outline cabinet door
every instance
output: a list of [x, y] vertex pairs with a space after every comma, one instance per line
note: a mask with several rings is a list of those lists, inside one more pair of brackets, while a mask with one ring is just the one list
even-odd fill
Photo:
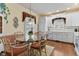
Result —
[[3, 51], [4, 51], [4, 46], [1, 42], [0, 47], [0, 52]]
[[64, 32], [61, 32], [59, 33], [60, 39], [58, 40], [63, 41], [64, 34], [62, 33]]
[[60, 40], [59, 36], [60, 37], [58, 32], [55, 32], [55, 40], [59, 40], [58, 41]]
[[62, 41], [66, 42], [73, 43], [73, 39], [74, 39], [73, 33], [69, 32], [64, 32], [63, 35], [63, 40]]
[[53, 36], [52, 33], [48, 33], [48, 39], [51, 40], [54, 38], [51, 36]]
[[66, 25], [69, 26], [79, 26], [79, 12], [74, 12], [76, 13], [71, 13], [67, 14], [66, 19], [66, 23], [67, 21]]
[[68, 42], [68, 36], [67, 32], [63, 32], [62, 35], [63, 36], [62, 39], [63, 42]]
[[68, 35], [68, 40], [70, 43], [74, 43], [74, 33], [73, 32], [69, 32]]
[[54, 40], [58, 40], [58, 34], [57, 36], [58, 33], [57, 32], [53, 32], [53, 37], [52, 35], [53, 39]]
[[75, 50], [78, 56], [79, 56], [79, 36], [76, 36], [75, 34], [75, 41], [74, 46], [75, 44]]

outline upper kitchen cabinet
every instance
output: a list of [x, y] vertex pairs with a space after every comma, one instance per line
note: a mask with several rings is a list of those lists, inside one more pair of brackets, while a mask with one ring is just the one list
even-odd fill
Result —
[[74, 13], [70, 13], [66, 15], [66, 26], [79, 26], [79, 12], [72, 12]]

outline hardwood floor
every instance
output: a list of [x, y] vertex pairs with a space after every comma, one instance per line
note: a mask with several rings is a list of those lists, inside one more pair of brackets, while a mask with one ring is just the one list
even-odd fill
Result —
[[[56, 41], [48, 40], [46, 44], [47, 45], [54, 47], [56, 48], [52, 51], [52, 52], [50, 56], [77, 56], [75, 52], [73, 44], [65, 43]], [[21, 54], [21, 56], [25, 56], [24, 55], [25, 52]], [[26, 54], [27, 56], [27, 53]]]
[[74, 49], [74, 45], [72, 44], [60, 42], [53, 41], [51, 40], [52, 41], [48, 40], [47, 42], [47, 46], [48, 45], [55, 47], [54, 51], [52, 51], [51, 56], [60, 56], [58, 55], [63, 56], [63, 55], [66, 56], [76, 56], [75, 50]]

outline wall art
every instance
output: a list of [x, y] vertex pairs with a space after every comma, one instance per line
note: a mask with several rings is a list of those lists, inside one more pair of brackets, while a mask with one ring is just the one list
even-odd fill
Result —
[[13, 20], [13, 24], [14, 28], [18, 28], [18, 24], [19, 26], [18, 22], [18, 18], [16, 16]]

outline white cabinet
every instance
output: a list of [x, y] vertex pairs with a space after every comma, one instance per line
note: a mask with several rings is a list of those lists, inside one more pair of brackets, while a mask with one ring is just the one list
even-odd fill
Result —
[[53, 38], [52, 39], [53, 33], [48, 33], [48, 39], [52, 40]]
[[69, 26], [79, 26], [79, 12], [74, 12], [76, 13], [72, 13], [66, 14], [66, 25]]
[[3, 50], [4, 52], [4, 43], [3, 45], [1, 38], [0, 41], [0, 54]]
[[74, 38], [73, 40], [74, 36], [74, 33], [72, 32], [50, 32], [52, 33], [48, 33], [48, 39], [50, 40], [54, 40], [66, 42], [73, 43], [74, 41], [73, 42]]
[[4, 52], [4, 46], [1, 42], [0, 47], [0, 54], [3, 50]]
[[79, 32], [75, 32], [74, 35], [75, 36], [74, 39], [75, 50], [78, 56], [79, 54]]

